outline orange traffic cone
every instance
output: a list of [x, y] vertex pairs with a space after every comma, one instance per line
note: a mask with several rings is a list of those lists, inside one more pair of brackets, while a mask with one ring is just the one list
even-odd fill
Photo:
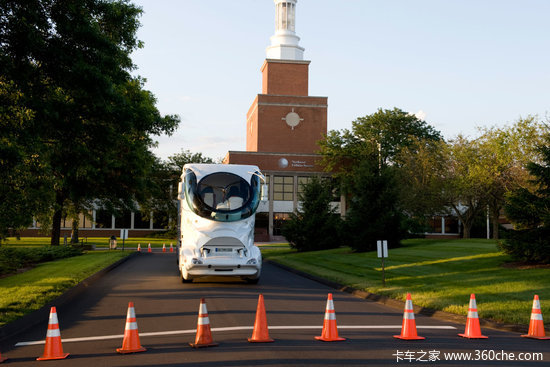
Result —
[[172, 253], [174, 251], [173, 248], [172, 243], [170, 243], [170, 252]]
[[63, 359], [67, 357], [70, 353], [63, 353], [60, 332], [56, 310], [56, 307], [51, 307], [49, 318], [48, 327], [46, 337], [45, 346], [43, 355], [36, 360], [48, 360]]
[[166, 247], [164, 243], [163, 242], [162, 252], [165, 253], [166, 251]]
[[408, 293], [406, 298], [406, 302], [403, 317], [401, 335], [394, 335], [394, 338], [397, 338], [405, 340], [421, 340], [426, 338], [424, 337], [418, 336], [417, 333], [416, 325], [411, 295], [412, 294]]
[[259, 296], [256, 314], [256, 318], [253, 331], [252, 337], [247, 339], [249, 342], [258, 343], [271, 342], [275, 341], [269, 337], [269, 335], [266, 314], [264, 303], [264, 298], [261, 293]]
[[466, 325], [464, 334], [457, 334], [462, 337], [472, 339], [489, 338], [481, 334], [480, 325], [478, 315], [476, 302], [475, 295], [472, 293], [470, 297], [470, 300]]
[[138, 244], [137, 251], [140, 252], [141, 252], [141, 247], [139, 243]]
[[0, 363], [1, 363], [7, 360], [9, 358], [6, 357], [2, 357], [0, 352]]
[[314, 339], [324, 341], [343, 341], [347, 339], [338, 336], [337, 326], [332, 295], [330, 292], [328, 295], [324, 320], [322, 332], [322, 336], [316, 336]]
[[151, 245], [149, 242], [148, 247], [148, 253], [151, 253], [152, 252]]
[[218, 344], [213, 342], [207, 309], [205, 299], [201, 297], [198, 319], [196, 338], [194, 343], [189, 343], [189, 345], [195, 348], [217, 346]]
[[528, 333], [527, 335], [520, 335], [523, 337], [537, 339], [546, 340], [550, 338], [545, 335], [544, 325], [541, 310], [540, 303], [538, 295], [535, 295], [534, 297], [531, 316], [530, 321]]
[[123, 343], [121, 348], [116, 349], [117, 352], [123, 354], [142, 352], [146, 351], [146, 349], [140, 345], [139, 335], [136, 317], [135, 314], [135, 310], [133, 302], [129, 302], [126, 321], [124, 335]]

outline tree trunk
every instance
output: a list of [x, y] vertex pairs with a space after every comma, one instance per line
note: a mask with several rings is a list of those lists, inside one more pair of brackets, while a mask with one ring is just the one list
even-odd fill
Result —
[[78, 244], [79, 242], [79, 219], [77, 218], [78, 219], [73, 219], [72, 223], [71, 242], [73, 244]]
[[499, 223], [500, 211], [500, 207], [491, 207], [490, 215], [492, 222], [492, 228], [493, 234], [492, 238], [496, 240], [500, 239], [499, 238]]
[[470, 233], [472, 224], [471, 223], [467, 223], [463, 221], [463, 238], [465, 239], [469, 239], [470, 237]]
[[61, 221], [62, 219], [64, 201], [65, 201], [64, 195], [60, 192], [56, 192], [56, 203], [52, 220], [51, 246], [59, 246], [60, 242]]

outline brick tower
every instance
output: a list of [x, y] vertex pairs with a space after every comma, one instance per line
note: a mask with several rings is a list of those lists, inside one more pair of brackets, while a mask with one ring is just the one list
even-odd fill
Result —
[[[247, 113], [246, 134], [246, 151], [228, 151], [223, 163], [234, 164], [257, 164], [269, 180], [269, 207], [260, 208], [260, 212], [266, 212], [267, 232], [269, 239], [276, 238], [283, 220], [297, 208], [301, 183], [307, 182], [311, 176], [326, 175], [318, 164], [320, 157], [317, 153], [319, 147], [317, 143], [327, 132], [327, 97], [315, 97], [308, 94], [309, 61], [303, 59], [304, 48], [299, 46], [299, 38], [295, 32], [295, 15], [297, 0], [274, 0], [276, 13], [275, 20], [275, 33], [271, 38], [271, 44], [266, 51], [266, 59], [261, 67], [262, 79], [262, 91], [255, 98]], [[257, 230], [259, 219], [262, 215], [257, 215]]]

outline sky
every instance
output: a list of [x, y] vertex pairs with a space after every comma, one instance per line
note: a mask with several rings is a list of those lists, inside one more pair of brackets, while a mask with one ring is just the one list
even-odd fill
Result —
[[[449, 139], [459, 134], [475, 138], [479, 127], [505, 126], [529, 115], [536, 115], [543, 120], [550, 118], [550, 0], [298, 0], [296, 8], [296, 34], [301, 38], [300, 46], [305, 48], [304, 59], [309, 61], [309, 96], [328, 96], [328, 130], [350, 129], [353, 119], [375, 113], [379, 109], [399, 108], [422, 118]], [[187, 149], [215, 159], [223, 158], [229, 150], [245, 150], [246, 114], [256, 95], [261, 93], [261, 67], [266, 57], [266, 49], [275, 30], [275, 8], [273, 0], [133, 0], [143, 11], [137, 36], [145, 45], [131, 56], [137, 68], [134, 73], [146, 79], [145, 87], [155, 95], [161, 114], [177, 114], [182, 119], [179, 128], [172, 136], [154, 137], [159, 145], [152, 151], [163, 159]]]

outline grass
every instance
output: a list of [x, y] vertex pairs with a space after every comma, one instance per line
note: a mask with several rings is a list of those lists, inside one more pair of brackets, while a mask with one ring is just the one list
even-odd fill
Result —
[[463, 315], [467, 314], [470, 293], [475, 293], [480, 317], [494, 320], [498, 322], [524, 325], [529, 323], [533, 296], [537, 293], [541, 300], [542, 313], [550, 316], [550, 268], [532, 268], [524, 269], [502, 266], [511, 262], [510, 257], [499, 251], [494, 241], [472, 239], [468, 240], [436, 240], [416, 239], [404, 241], [404, 247], [390, 250], [385, 266], [386, 286], [382, 287], [382, 275], [381, 262], [376, 252], [354, 253], [348, 248], [302, 253], [298, 253], [290, 249], [262, 249], [263, 257], [323, 278], [372, 293], [384, 295], [405, 301], [406, 294], [410, 292], [416, 305]]
[[[40, 247], [45, 246], [50, 244], [50, 237], [23, 237], [19, 240], [14, 237], [8, 237], [6, 241], [2, 242], [2, 246]], [[177, 241], [176, 239], [149, 237], [139, 237], [126, 239], [124, 242], [126, 246], [135, 248], [139, 243], [143, 247], [148, 245], [150, 243], [152, 247], [161, 247], [164, 243], [168, 248], [171, 242], [176, 247]], [[109, 248], [109, 237], [80, 237], [81, 242], [83, 240], [86, 245], [94, 245], [98, 248]], [[117, 237], [117, 248], [122, 250], [122, 240]], [[59, 243], [63, 244], [63, 238], [61, 238]]]
[[94, 251], [83, 255], [40, 264], [32, 269], [22, 273], [0, 279], [0, 326], [10, 322], [24, 315], [40, 308], [47, 303], [62, 294], [67, 290], [98, 271], [126, 256], [133, 252], [111, 251]]

